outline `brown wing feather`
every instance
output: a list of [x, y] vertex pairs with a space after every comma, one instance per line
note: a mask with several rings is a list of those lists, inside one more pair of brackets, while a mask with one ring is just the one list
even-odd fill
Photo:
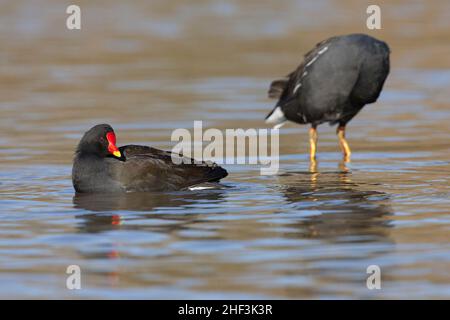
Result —
[[[179, 155], [166, 151], [144, 146], [135, 146], [131, 145], [120, 148], [126, 159], [123, 163], [123, 168], [121, 178], [128, 190], [142, 191], [157, 190], [177, 190], [189, 187], [200, 183], [216, 181], [227, 176], [227, 171], [214, 163], [195, 161], [190, 158]], [[177, 160], [182, 160], [180, 164], [173, 163], [172, 156]]]

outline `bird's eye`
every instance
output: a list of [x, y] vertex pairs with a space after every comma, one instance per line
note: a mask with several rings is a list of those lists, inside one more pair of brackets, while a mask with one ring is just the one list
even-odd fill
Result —
[[101, 143], [105, 142], [105, 139], [103, 137], [100, 137], [100, 142], [103, 142]]

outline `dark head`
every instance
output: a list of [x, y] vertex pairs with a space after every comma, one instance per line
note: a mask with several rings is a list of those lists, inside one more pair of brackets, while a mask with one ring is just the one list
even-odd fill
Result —
[[112, 155], [118, 158], [121, 158], [121, 154], [119, 150], [116, 145], [116, 137], [113, 129], [110, 125], [106, 124], [100, 124], [93, 127], [84, 134], [78, 145], [76, 152], [79, 154], [87, 154], [96, 155], [101, 157], [105, 157], [109, 155]]

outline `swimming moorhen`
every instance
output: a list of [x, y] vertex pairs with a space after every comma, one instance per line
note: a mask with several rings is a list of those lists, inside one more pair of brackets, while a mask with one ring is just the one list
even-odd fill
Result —
[[297, 69], [284, 78], [272, 82], [269, 91], [269, 98], [278, 98], [278, 102], [272, 111], [266, 118], [266, 123], [275, 124], [276, 129], [280, 127], [288, 120], [301, 124], [311, 123], [310, 136], [310, 157], [313, 162], [316, 154], [317, 136], [316, 126], [327, 121], [331, 125], [338, 124], [337, 132], [345, 160], [349, 162], [351, 152], [345, 137], [345, 126], [366, 104], [376, 102], [390, 69], [389, 55], [390, 51], [388, 45], [384, 42], [364, 34], [351, 34], [333, 37], [319, 43], [304, 56], [304, 60]]
[[107, 124], [98, 124], [85, 133], [78, 145], [75, 155], [72, 172], [72, 181], [76, 192], [89, 193], [99, 192], [168, 191], [185, 189], [192, 186], [207, 182], [215, 182], [227, 176], [227, 171], [214, 163], [196, 161], [180, 155], [146, 146], [128, 145], [117, 148], [116, 143], [116, 136], [111, 126]]

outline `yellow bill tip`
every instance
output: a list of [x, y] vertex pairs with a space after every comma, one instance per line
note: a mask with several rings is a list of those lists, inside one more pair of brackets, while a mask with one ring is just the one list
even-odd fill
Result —
[[121, 155], [120, 151], [114, 151], [113, 154], [114, 156], [120, 158], [121, 156]]

